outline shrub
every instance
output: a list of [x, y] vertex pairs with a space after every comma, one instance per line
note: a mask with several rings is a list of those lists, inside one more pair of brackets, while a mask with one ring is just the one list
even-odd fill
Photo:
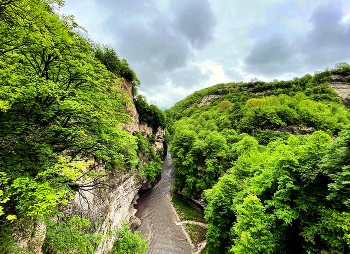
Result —
[[108, 253], [111, 254], [145, 254], [148, 248], [147, 242], [147, 239], [144, 239], [139, 231], [132, 233], [126, 223], [124, 223], [121, 229], [120, 229], [115, 232], [117, 239], [114, 244], [112, 250]]

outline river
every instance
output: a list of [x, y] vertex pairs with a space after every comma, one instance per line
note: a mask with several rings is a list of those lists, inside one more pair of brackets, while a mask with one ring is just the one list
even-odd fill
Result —
[[176, 217], [171, 202], [171, 192], [174, 179], [174, 169], [172, 159], [170, 154], [167, 154], [162, 167], [161, 179], [157, 185], [153, 188], [141, 195], [135, 206], [137, 210], [136, 216], [141, 219], [141, 225], [138, 229], [142, 233], [148, 235], [150, 249], [149, 247], [148, 254], [183, 254], [181, 253], [190, 254], [191, 252], [191, 247], [184, 234], [180, 226], [176, 224]]

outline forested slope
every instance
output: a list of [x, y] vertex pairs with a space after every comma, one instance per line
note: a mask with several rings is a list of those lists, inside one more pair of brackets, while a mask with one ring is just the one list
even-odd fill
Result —
[[344, 62], [335, 68], [287, 81], [262, 82], [257, 80], [246, 83], [219, 84], [196, 92], [166, 111], [171, 144], [171, 150], [176, 169], [175, 186], [185, 196], [197, 199], [203, 199], [207, 204], [205, 215], [208, 225], [206, 253], [346, 253], [350, 251], [350, 237], [349, 183], [350, 179], [349, 160], [350, 115], [348, 109], [342, 105], [347, 103], [346, 97], [340, 98], [334, 89], [349, 89], [350, 66]]
[[[152, 182], [159, 175], [161, 159], [152, 146], [152, 137], [148, 138], [137, 132], [134, 136], [121, 128], [126, 124], [130, 124], [131, 118], [127, 113], [128, 106], [133, 103], [120, 86], [123, 79], [133, 85], [133, 95], [136, 101], [137, 91], [140, 81], [125, 59], [120, 60], [112, 48], [98, 45], [81, 35], [82, 30], [70, 16], [59, 15], [57, 10], [65, 2], [58, 0], [12, 0], [0, 2], [0, 226], [0, 253], [42, 253], [94, 253], [94, 249], [106, 235], [94, 233], [97, 225], [92, 225], [88, 219], [77, 216], [64, 216], [59, 209], [63, 205], [69, 204], [76, 193], [88, 192], [106, 186], [105, 178], [118, 172], [132, 172], [140, 177], [148, 177]], [[116, 243], [112, 253], [118, 253], [125, 247], [136, 253], [138, 247], [145, 249], [145, 242], [139, 236], [126, 232], [126, 225], [121, 231], [109, 233], [123, 242], [123, 235], [128, 236], [129, 245]], [[141, 111], [149, 108], [147, 120], [142, 112], [139, 117], [145, 120], [151, 126], [157, 127], [164, 126], [165, 114], [155, 106], [148, 105], [143, 98], [143, 104], [137, 108]], [[38, 224], [43, 225], [42, 237], [31, 227]], [[32, 241], [35, 237], [41, 241], [45, 240], [43, 249]], [[26, 230], [30, 230], [28, 236], [22, 236]], [[23, 237], [28, 239], [15, 239], [17, 235]], [[102, 165], [105, 171], [97, 170]], [[26, 242], [22, 247], [20, 240]]]

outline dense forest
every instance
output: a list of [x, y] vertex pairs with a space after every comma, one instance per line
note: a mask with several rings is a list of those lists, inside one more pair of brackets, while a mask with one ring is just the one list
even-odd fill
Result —
[[[140, 81], [125, 59], [120, 59], [111, 47], [97, 44], [84, 36], [84, 29], [77, 24], [71, 16], [60, 15], [58, 10], [65, 3], [60, 0], [10, 0], [0, 2], [0, 226], [0, 253], [22, 253], [33, 252], [31, 244], [25, 249], [18, 248], [13, 237], [16, 230], [22, 232], [32, 224], [43, 220], [46, 224], [46, 238], [42, 249], [44, 253], [94, 253], [94, 249], [104, 236], [100, 234], [93, 234], [95, 225], [91, 225], [89, 220], [78, 216], [66, 217], [60, 212], [58, 207], [69, 203], [76, 193], [103, 185], [110, 172], [117, 171], [133, 171], [141, 177], [148, 177], [152, 182], [159, 176], [162, 154], [156, 152], [152, 146], [152, 137], [148, 138], [139, 133], [131, 134], [123, 130], [122, 126], [130, 122], [131, 118], [127, 113], [127, 108], [132, 102], [119, 85], [124, 81], [132, 83], [132, 93], [142, 120], [155, 127], [165, 126], [165, 113], [155, 106], [148, 104], [145, 98], [138, 96], [137, 91]], [[111, 253], [144, 253], [146, 246], [145, 241], [137, 232], [133, 235], [125, 224], [120, 230], [111, 233], [119, 239], [115, 244]], [[107, 172], [100, 173], [93, 170], [103, 164]]]
[[[125, 59], [120, 59], [112, 47], [93, 42], [71, 16], [60, 14], [59, 9], [65, 2], [61, 0], [8, 0], [0, 2], [0, 253], [34, 253], [35, 241], [22, 248], [18, 246], [15, 236], [36, 224], [45, 223], [45, 240], [42, 246], [42, 253], [94, 253], [96, 246], [106, 237], [114, 236], [116, 240], [110, 253], [144, 253], [147, 248], [146, 240], [137, 232], [131, 232], [127, 224], [105, 235], [95, 232], [98, 225], [79, 215], [65, 216], [59, 208], [70, 203], [75, 195], [104, 186], [107, 178], [115, 173], [128, 172], [154, 183], [159, 177], [163, 150], [154, 150], [155, 136], [146, 137], [140, 132], [129, 133], [122, 127], [132, 122], [127, 109], [133, 102], [141, 119], [154, 129], [167, 127], [166, 133], [176, 170], [174, 186], [184, 197], [205, 201], [205, 219], [208, 224], [206, 253], [350, 253], [350, 122], [349, 101], [341, 99], [330, 84], [334, 82], [350, 84], [350, 64], [340, 63], [335, 68], [287, 81], [264, 82], [257, 80], [247, 82], [220, 84], [196, 92], [164, 112], [148, 102], [137, 90], [141, 83]], [[121, 87], [122, 82], [129, 82], [132, 87], [132, 99]], [[105, 171], [96, 171], [102, 164]]]
[[339, 63], [335, 68], [287, 81], [264, 82], [257, 80], [248, 82], [221, 84], [198, 91], [166, 110], [168, 126], [168, 132], [176, 173], [174, 186], [186, 197], [194, 199], [202, 199], [207, 205], [205, 209], [205, 218], [208, 224], [206, 253], [350, 253], [350, 247], [350, 168], [350, 112], [343, 104], [347, 105], [329, 85], [333, 81], [349, 83], [350, 65], [346, 63]]

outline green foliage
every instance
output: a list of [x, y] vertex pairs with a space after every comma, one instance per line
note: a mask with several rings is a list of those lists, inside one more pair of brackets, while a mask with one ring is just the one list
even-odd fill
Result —
[[141, 95], [139, 95], [134, 99], [134, 103], [138, 113], [139, 113], [139, 120], [144, 121], [154, 128], [163, 127], [164, 129], [166, 122], [166, 116], [165, 112], [164, 112], [155, 105], [149, 105], [145, 97]]
[[137, 89], [141, 84], [140, 80], [137, 77], [135, 73], [129, 66], [129, 65], [125, 59], [120, 60], [117, 55], [113, 48], [107, 45], [99, 46], [100, 45], [95, 45], [95, 47], [94, 51], [96, 59], [98, 59], [101, 63], [105, 65], [107, 69], [108, 70], [113, 73], [124, 78], [132, 83], [132, 95], [135, 96], [137, 95]]
[[336, 67], [337, 72], [342, 71], [346, 71], [350, 69], [350, 64], [346, 62], [340, 62], [342, 63], [338, 63], [337, 62]]
[[[152, 182], [155, 182], [160, 177], [161, 173], [163, 153], [163, 149], [160, 149], [156, 152], [152, 145], [154, 142], [152, 141], [152, 137], [150, 138], [145, 138], [141, 132], [135, 132], [134, 135], [137, 139], [138, 152], [139, 160], [139, 167], [142, 168], [141, 175], [147, 178]], [[142, 162], [145, 162], [145, 165], [142, 166]]]
[[332, 180], [328, 187], [330, 191], [329, 196], [328, 194], [327, 199], [334, 201], [340, 208], [341, 206], [344, 211], [345, 207], [350, 208], [350, 191], [349, 187], [350, 181], [350, 126], [347, 126], [340, 134], [338, 138], [332, 145], [329, 150], [328, 154], [323, 158], [321, 166], [323, 173], [329, 175]]
[[174, 193], [172, 197], [172, 202], [177, 213], [181, 220], [187, 220], [192, 221], [205, 222], [204, 219], [204, 215], [203, 211], [188, 202], [178, 194]]
[[[329, 136], [322, 132], [316, 132], [307, 138], [303, 136], [295, 137], [291, 135], [287, 141], [280, 140], [269, 144], [266, 150], [261, 153], [256, 151], [240, 155], [230, 173], [221, 178], [217, 184], [212, 189], [205, 192], [208, 203], [205, 214], [208, 225], [208, 250], [217, 253], [223, 253], [224, 249], [230, 250], [234, 253], [278, 253], [288, 251], [303, 253], [307, 251], [318, 251], [322, 248], [329, 253], [346, 253], [350, 247], [347, 237], [349, 233], [348, 222], [347, 218], [349, 211], [345, 204], [348, 197], [346, 193], [336, 199], [332, 199], [333, 191], [332, 187], [337, 183], [333, 175], [326, 170], [327, 161], [335, 151]], [[340, 135], [335, 144], [339, 145], [345, 137], [349, 137], [347, 128]], [[349, 162], [344, 161], [344, 165]]]
[[114, 244], [111, 252], [108, 253], [112, 254], [142, 254], [146, 253], [147, 249], [148, 249], [147, 240], [142, 237], [139, 231], [132, 233], [126, 223], [124, 224], [123, 224], [122, 228], [118, 230], [115, 232], [117, 239]]
[[319, 102], [308, 99], [304, 94], [299, 93], [292, 97], [284, 95], [266, 97], [259, 99], [251, 99], [246, 102], [246, 111], [243, 117], [238, 124], [237, 128], [242, 132], [252, 133], [254, 129], [273, 128], [279, 128], [292, 125], [303, 126], [307, 126], [317, 130], [322, 130], [334, 133], [339, 132], [345, 125], [349, 123], [348, 116], [348, 112], [342, 108], [339, 104], [331, 102], [327, 103]]
[[232, 106], [232, 103], [230, 101], [224, 100], [226, 101], [222, 101], [219, 105], [219, 112], [223, 112], [225, 111]]
[[230, 250], [231, 253], [241, 254], [260, 253], [274, 253], [274, 241], [272, 233], [270, 231], [271, 224], [269, 223], [270, 219], [266, 216], [264, 207], [256, 196], [250, 195], [244, 199], [243, 204], [237, 205], [236, 209], [237, 217], [237, 221], [231, 230], [232, 237], [235, 238], [233, 247]]
[[[211, 132], [203, 130], [197, 134], [194, 130], [194, 124], [186, 124], [184, 119], [175, 124], [176, 130], [170, 149], [174, 159], [174, 164], [176, 168], [175, 187], [182, 190], [183, 195], [187, 197], [199, 197], [205, 189], [211, 188], [217, 181], [231, 166], [231, 162], [237, 158], [239, 154], [246, 150], [257, 149], [258, 142], [253, 137], [247, 136], [242, 136], [238, 137], [236, 132], [226, 129], [222, 134], [216, 131]], [[245, 139], [238, 143], [234, 143], [241, 139]]]
[[[133, 94], [136, 95], [136, 87], [141, 84], [125, 59], [120, 60], [114, 50], [108, 46], [97, 46], [83, 37], [80, 32], [82, 28], [75, 23], [72, 16], [60, 15], [58, 9], [64, 2], [60, 0], [12, 0], [0, 3], [0, 202], [1, 240], [1, 248], [18, 254], [24, 250], [16, 250], [11, 230], [15, 225], [43, 216], [47, 219], [47, 232], [43, 249], [45, 253], [94, 253], [94, 249], [102, 236], [90, 234], [90, 222], [77, 216], [52, 218], [52, 214], [59, 205], [68, 203], [76, 191], [87, 186], [91, 187], [87, 181], [100, 184], [106, 176], [93, 170], [103, 164], [107, 170], [118, 170], [133, 169], [139, 165], [142, 156], [148, 156], [146, 170], [151, 179], [159, 175], [160, 160], [153, 148], [149, 148], [149, 143], [132, 136], [121, 128], [123, 124], [127, 124], [132, 120], [125, 110], [131, 102], [125, 92], [117, 87], [118, 79], [122, 77], [133, 84]], [[164, 126], [165, 118], [163, 112], [151, 105], [149, 107], [154, 116], [155, 124]], [[137, 156], [137, 150], [144, 152]]]
[[278, 132], [267, 129], [265, 130], [261, 130], [257, 129], [256, 131], [255, 129], [253, 134], [256, 138], [260, 145], [261, 144], [267, 146], [270, 142], [275, 141], [279, 139], [287, 140], [291, 134], [287, 132]]
[[161, 148], [157, 150], [156, 153], [158, 157], [162, 160], [164, 160], [165, 155], [166, 157], [166, 153], [165, 149]]
[[0, 171], [7, 174], [9, 188], [6, 195], [12, 197], [7, 203], [9, 213], [30, 216], [38, 212], [42, 214], [50, 213], [51, 209], [61, 203], [67, 203], [70, 193], [80, 186], [74, 183], [84, 172], [87, 165], [80, 165], [73, 176], [70, 171], [71, 163], [86, 159], [89, 154], [101, 159], [109, 169], [123, 166], [135, 156], [136, 145], [134, 138], [120, 128], [120, 123], [126, 123], [131, 119], [126, 113], [127, 97], [123, 91], [115, 88], [115, 75], [108, 71], [105, 66], [93, 58], [93, 50], [89, 42], [77, 33], [71, 31], [79, 28], [71, 17], [60, 17], [51, 7], [59, 2], [49, 1], [52, 5], [40, 0], [10, 1], [2, 7], [0, 27], [1, 39], [0, 70], [0, 99], [1, 103], [0, 122]]
[[149, 142], [154, 144], [156, 141], [157, 140], [155, 135], [153, 134], [149, 136], [148, 135], [148, 140]]
[[[217, 181], [232, 165], [240, 155], [239, 145], [234, 143], [240, 142], [246, 134], [253, 136], [262, 145], [267, 145], [271, 142], [281, 139], [287, 140], [291, 134], [311, 134], [315, 131], [322, 130], [329, 134], [336, 135], [350, 122], [350, 112], [342, 106], [335, 92], [327, 83], [335, 70], [328, 70], [313, 76], [309, 75], [289, 81], [277, 81], [266, 83], [261, 81], [249, 83], [227, 84], [221, 84], [196, 92], [166, 111], [170, 123], [167, 127], [172, 141], [170, 149], [173, 155], [176, 170], [175, 185], [186, 196], [200, 197], [203, 191], [212, 187]], [[214, 94], [223, 96], [212, 100], [211, 104], [197, 108], [197, 106], [205, 96]], [[253, 141], [246, 144], [247, 147], [258, 148], [257, 142]], [[344, 66], [344, 73], [350, 74], [350, 68]], [[260, 150], [265, 150], [260, 145]]]
[[136, 138], [138, 150], [139, 155], [141, 153], [145, 153], [146, 151], [150, 149], [150, 145], [146, 138], [145, 138], [141, 132], [134, 132], [134, 134], [133, 134]]
[[161, 164], [162, 163], [154, 161], [156, 162], [151, 162], [145, 165], [143, 172], [146, 176], [151, 182], [155, 182], [156, 179], [160, 177], [161, 171]]
[[207, 253], [223, 253], [230, 245], [230, 231], [236, 216], [232, 208], [233, 197], [237, 193], [242, 190], [244, 184], [237, 180], [234, 175], [224, 175], [213, 188], [205, 191], [205, 195], [208, 205], [205, 210], [205, 219], [208, 223], [207, 242], [207, 248], [206, 246]]
[[90, 228], [90, 221], [86, 219], [81, 218], [77, 216], [71, 217], [64, 217], [62, 218], [58, 217], [57, 221], [53, 220], [47, 220], [46, 223], [47, 228], [46, 231], [46, 237], [42, 249], [44, 253], [56, 253], [54, 254], [76, 253], [83, 254], [94, 253], [94, 249], [99, 243], [102, 238], [102, 234], [90, 234], [85, 232]]
[[8, 222], [3, 223], [3, 220], [0, 224], [0, 253], [19, 254], [28, 254], [30, 253], [28, 249], [29, 248], [22, 248], [18, 247], [18, 246], [14, 240], [13, 235], [12, 235], [14, 232], [13, 228], [13, 224], [16, 224], [15, 225], [20, 222], [17, 220], [13, 220], [9, 226]]
[[[172, 142], [170, 147], [176, 169], [174, 186], [182, 192], [184, 196], [199, 198], [205, 193], [205, 200], [208, 204], [205, 215], [208, 225], [206, 253], [320, 253], [345, 253], [349, 251], [347, 216], [349, 212], [349, 148], [349, 131], [350, 117], [348, 109], [344, 108], [340, 99], [329, 84], [332, 77], [348, 83], [350, 72], [349, 64], [341, 63], [334, 69], [286, 81], [235, 83], [221, 84], [195, 92], [166, 111], [169, 125], [167, 126]], [[209, 95], [220, 95], [208, 105], [197, 108], [203, 98]], [[333, 143], [328, 135], [339, 136]]]
[[191, 224], [187, 223], [185, 223], [185, 227], [190, 237], [193, 244], [198, 244], [204, 241], [207, 238], [205, 238], [207, 230], [204, 228], [198, 225]]
[[[219, 84], [196, 92], [181, 101], [176, 103], [172, 108], [167, 110], [168, 117], [178, 120], [184, 117], [189, 117], [193, 115], [197, 112], [202, 112], [207, 110], [211, 106], [216, 106], [225, 101], [229, 102], [233, 104], [237, 103], [243, 105], [250, 99], [255, 98], [268, 97], [273, 95], [277, 96], [283, 94], [293, 97], [295, 95], [299, 92], [306, 93], [310, 99], [320, 101], [329, 101], [337, 103], [340, 103], [341, 101], [337, 94], [328, 84], [332, 74], [340, 74], [349, 75], [350, 71], [348, 64], [342, 62], [336, 69], [324, 71], [313, 76], [308, 74], [300, 78], [295, 78], [289, 81], [282, 81], [264, 82], [260, 81], [256, 82]], [[213, 100], [209, 106], [204, 106], [199, 109], [195, 109], [194, 107], [198, 105], [205, 95], [221, 95], [221, 98]], [[184, 113], [188, 108], [192, 108], [190, 115]], [[226, 109], [221, 108], [220, 111], [230, 110], [232, 106]], [[230, 105], [225, 102], [222, 106], [225, 104]]]
[[[0, 204], [5, 204], [10, 200], [8, 192], [9, 186], [8, 187], [8, 182], [9, 178], [6, 177], [6, 173], [2, 172], [0, 172]], [[5, 213], [3, 205], [0, 205], [0, 216], [5, 215]], [[8, 220], [12, 220], [16, 219], [16, 216], [14, 215], [7, 215], [6, 218]], [[5, 208], [6, 210], [6, 207]]]

